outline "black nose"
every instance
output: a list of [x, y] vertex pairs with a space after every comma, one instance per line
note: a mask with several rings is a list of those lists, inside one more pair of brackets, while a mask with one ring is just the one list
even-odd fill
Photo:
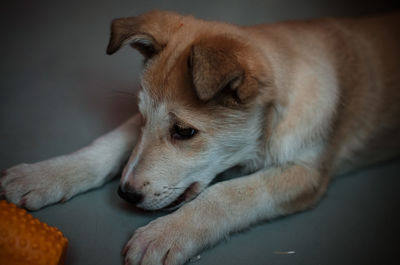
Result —
[[143, 199], [143, 195], [142, 194], [135, 191], [133, 191], [127, 188], [121, 188], [121, 186], [119, 186], [118, 191], [119, 196], [125, 200], [131, 203], [136, 204], [141, 203]]

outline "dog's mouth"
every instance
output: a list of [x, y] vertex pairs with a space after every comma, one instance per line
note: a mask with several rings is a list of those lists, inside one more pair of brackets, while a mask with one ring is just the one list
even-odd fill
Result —
[[184, 192], [180, 195], [179, 195], [177, 199], [176, 199], [171, 203], [162, 209], [168, 210], [168, 211], [177, 209], [178, 208], [185, 203], [195, 198], [200, 192], [200, 183], [198, 182], [194, 182], [186, 188]]

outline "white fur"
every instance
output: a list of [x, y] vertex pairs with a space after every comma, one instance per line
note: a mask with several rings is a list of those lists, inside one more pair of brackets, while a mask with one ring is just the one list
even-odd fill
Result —
[[102, 185], [114, 177], [120, 169], [125, 158], [129, 153], [136, 142], [138, 135], [136, 131], [140, 126], [140, 118], [137, 114], [115, 130], [97, 139], [89, 146], [68, 155], [61, 156], [37, 163], [29, 164], [21, 164], [4, 171], [4, 176], [0, 180], [0, 186], [3, 194], [9, 201], [32, 210], [36, 210], [50, 204], [62, 201], [63, 202], [77, 194]]

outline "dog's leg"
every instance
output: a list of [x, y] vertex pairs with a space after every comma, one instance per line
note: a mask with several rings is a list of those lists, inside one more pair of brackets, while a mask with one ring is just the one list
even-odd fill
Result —
[[243, 229], [256, 222], [291, 213], [311, 207], [325, 191], [327, 179], [322, 178], [318, 171], [298, 165], [292, 165], [285, 169], [274, 169], [257, 172], [248, 176], [228, 181], [218, 183], [210, 187], [194, 200], [173, 213], [155, 220], [146, 226], [138, 229], [125, 247], [126, 263], [131, 265], [138, 264], [182, 264], [199, 251], [205, 247], [215, 243], [231, 233]]
[[29, 164], [21, 164], [13, 167], [2, 172], [0, 180], [0, 197], [4, 196], [9, 201], [31, 210], [35, 210], [47, 205], [61, 201], [65, 201], [77, 194], [102, 185], [116, 175], [123, 165], [133, 148], [136, 142], [140, 131], [141, 123], [141, 117], [136, 115], [119, 127], [105, 135], [98, 138], [90, 145], [70, 154], [57, 157], [37, 163]]

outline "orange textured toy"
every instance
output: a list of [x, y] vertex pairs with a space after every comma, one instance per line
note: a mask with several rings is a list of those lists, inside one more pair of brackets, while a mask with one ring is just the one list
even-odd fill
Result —
[[63, 265], [68, 244], [68, 240], [63, 235], [57, 228], [51, 227], [35, 218], [25, 210], [18, 208], [13, 204], [9, 203], [4, 200], [0, 200], [0, 265]]

